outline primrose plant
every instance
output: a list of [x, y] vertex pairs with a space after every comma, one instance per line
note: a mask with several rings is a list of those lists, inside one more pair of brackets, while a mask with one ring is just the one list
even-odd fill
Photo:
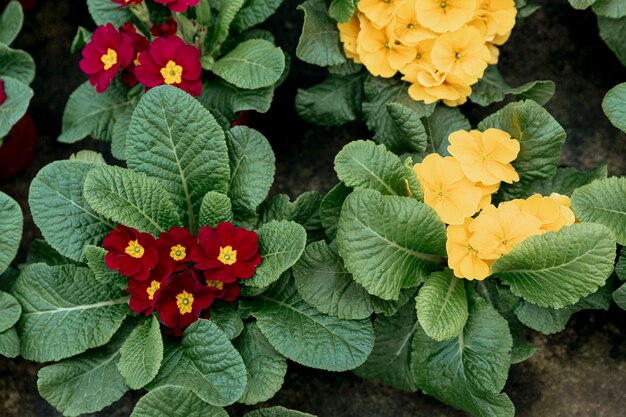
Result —
[[175, 86], [200, 99], [223, 127], [228, 127], [240, 111], [251, 110], [266, 112], [271, 104], [275, 87], [279, 84], [286, 70], [286, 55], [275, 45], [272, 33], [255, 27], [273, 14], [282, 1], [238, 0], [233, 1], [185, 0], [86, 0], [93, 20], [100, 26], [92, 33], [80, 27], [72, 46], [73, 51], [83, 50], [80, 67], [90, 79], [72, 94], [64, 112], [61, 142], [72, 143], [90, 135], [99, 140], [112, 141], [112, 152], [117, 159], [125, 159], [125, 135], [134, 109], [145, 90], [162, 85]]
[[[403, 161], [383, 146], [367, 140], [348, 143], [335, 159], [335, 169], [341, 182], [324, 197], [320, 207], [321, 221], [326, 231], [327, 239], [309, 244], [294, 269], [295, 285], [304, 299], [324, 313], [347, 319], [363, 318], [375, 313], [375, 346], [367, 361], [354, 371], [360, 376], [379, 379], [399, 389], [414, 391], [418, 389], [474, 416], [514, 416], [514, 405], [503, 392], [510, 365], [527, 359], [538, 349], [527, 343], [524, 335], [526, 326], [547, 334], [563, 330], [572, 313], [585, 309], [608, 309], [615, 282], [612, 278], [617, 242], [624, 244], [626, 187], [623, 179], [607, 178], [606, 165], [590, 173], [557, 166], [565, 132], [552, 116], [533, 100], [512, 103], [483, 120], [475, 130], [460, 129], [439, 140], [445, 145], [421, 153], [416, 165], [409, 156]], [[393, 310], [379, 309], [380, 300], [393, 304]]]
[[[240, 125], [224, 132], [208, 110], [182, 90], [168, 85], [151, 89], [139, 102], [128, 125], [127, 168], [107, 165], [99, 154], [83, 151], [70, 160], [53, 162], [41, 170], [32, 183], [29, 200], [34, 219], [46, 241], [37, 244], [10, 292], [24, 309], [17, 325], [23, 358], [39, 362], [60, 362], [42, 368], [38, 376], [39, 393], [65, 415], [71, 416], [98, 411], [119, 399], [129, 389], [146, 389], [149, 393], [141, 399], [133, 416], [147, 416], [149, 409], [213, 410], [201, 415], [224, 416], [223, 407], [238, 402], [253, 404], [271, 399], [283, 383], [288, 359], [310, 367], [336, 371], [350, 370], [364, 363], [373, 347], [374, 333], [370, 318], [351, 320], [324, 314], [305, 302], [296, 289], [291, 272], [309, 240], [317, 239], [322, 231], [318, 211], [321, 195], [307, 192], [292, 203], [282, 194], [264, 202], [273, 182], [276, 160], [268, 142], [259, 132]], [[250, 416], [299, 416], [280, 412], [258, 412]]]

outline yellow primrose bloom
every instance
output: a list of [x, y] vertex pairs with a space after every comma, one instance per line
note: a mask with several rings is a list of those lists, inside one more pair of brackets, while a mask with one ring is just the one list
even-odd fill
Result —
[[482, 259], [489, 260], [494, 260], [507, 253], [516, 245], [532, 235], [542, 234], [541, 225], [540, 220], [533, 216], [520, 211], [515, 204], [502, 204], [497, 208], [492, 205], [487, 206], [474, 220], [469, 226], [469, 230], [473, 233], [469, 240], [470, 245], [478, 252], [478, 256]]
[[393, 77], [398, 70], [415, 58], [416, 54], [416, 48], [414, 47], [403, 45], [394, 37], [393, 28], [389, 26], [383, 30], [375, 28], [372, 23], [365, 19], [361, 19], [361, 30], [358, 36], [357, 43], [357, 51], [361, 60], [368, 70], [372, 75], [387, 78]]
[[436, 32], [441, 33], [458, 30], [473, 18], [475, 13], [476, 4], [476, 0], [415, 0], [415, 7], [419, 23], [423, 26]]
[[376, 27], [381, 28], [387, 25], [392, 19], [394, 17], [397, 10], [406, 0], [360, 0], [357, 6], [359, 11], [363, 13]]
[[404, 75], [401, 79], [413, 83], [417, 83], [417, 77], [419, 72], [426, 71], [433, 67], [430, 57], [430, 53], [434, 44], [434, 39], [430, 39], [419, 42], [415, 46], [416, 53], [413, 59], [399, 70]]
[[465, 131], [457, 131], [450, 134], [448, 150], [452, 156], [458, 160], [464, 173], [471, 181], [480, 182], [486, 185], [494, 185], [502, 181], [509, 183], [519, 181], [519, 175], [510, 163], [517, 158], [520, 148], [520, 143], [505, 132], [498, 129], [490, 128], [483, 132], [473, 130], [469, 132]]
[[443, 157], [438, 154], [429, 154], [420, 164], [416, 164], [414, 169], [420, 181], [425, 203], [433, 208], [445, 224], [459, 225], [463, 224], [465, 219], [474, 215], [477, 211], [483, 193], [481, 189], [465, 177], [458, 162], [452, 157]]
[[469, 230], [469, 226], [474, 219], [468, 218], [463, 225], [450, 225], [447, 229], [447, 235], [446, 248], [448, 259], [448, 266], [452, 269], [455, 276], [459, 278], [464, 278], [470, 280], [482, 280], [490, 275], [490, 265], [492, 261], [485, 260], [478, 258], [478, 252], [470, 245], [469, 241], [472, 234]]
[[558, 203], [561, 211], [561, 216], [564, 220], [565, 224], [563, 225], [571, 225], [577, 222], [576, 216], [572, 209], [571, 199], [567, 196], [556, 193], [551, 193], [549, 197], [554, 200]]
[[414, 78], [409, 75], [405, 75], [402, 79], [413, 83], [408, 90], [409, 95], [415, 100], [423, 100], [427, 105], [442, 99], [446, 105], [453, 106], [463, 104], [471, 93], [471, 89], [465, 80], [452, 74], [447, 74], [436, 70], [431, 63], [430, 65], [425, 65], [416, 73]]
[[490, 185], [486, 185], [480, 182], [475, 185], [480, 187], [483, 193], [483, 195], [479, 204], [479, 210], [481, 210], [490, 204], [491, 204], [492, 195], [498, 191], [500, 186], [499, 182], [496, 184]]
[[491, 41], [496, 34], [502, 36], [511, 32], [515, 24], [516, 20], [517, 11], [514, 0], [479, 0], [477, 5], [476, 14], [477, 18], [485, 23], [486, 31], [485, 40]]
[[414, 1], [405, 1], [398, 9], [395, 17], [394, 28], [395, 37], [403, 44], [408, 45], [415, 45], [422, 41], [429, 39], [435, 39], [438, 35], [434, 32], [421, 26], [418, 21], [417, 18]]
[[499, 60], [500, 52], [499, 48], [493, 44], [489, 43], [486, 44], [486, 45], [490, 53], [490, 59], [487, 61], [489, 65], [493, 65], [497, 64]]
[[491, 59], [491, 55], [479, 30], [471, 26], [466, 26], [454, 32], [443, 34], [437, 38], [431, 52], [432, 63], [441, 71], [467, 77], [472, 78], [470, 85], [477, 81], [483, 74], [488, 65], [487, 62]]
[[357, 63], [361, 63], [357, 51], [357, 40], [360, 30], [360, 25], [358, 13], [355, 13], [349, 21], [345, 23], [338, 23], [338, 27], [340, 35], [340, 39], [343, 45], [344, 51], [347, 58], [352, 59]]

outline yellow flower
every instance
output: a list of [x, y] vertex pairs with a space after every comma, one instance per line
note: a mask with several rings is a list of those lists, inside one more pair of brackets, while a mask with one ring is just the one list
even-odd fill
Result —
[[475, 0], [415, 0], [416, 11], [419, 23], [423, 26], [436, 32], [441, 33], [458, 30], [460, 28], [473, 18], [475, 12], [476, 4]]
[[478, 256], [482, 259], [489, 260], [494, 260], [507, 253], [516, 245], [532, 235], [537, 235], [543, 233], [541, 229], [541, 222], [535, 217], [525, 213], [521, 212], [515, 204], [502, 204], [497, 208], [492, 205], [487, 206], [476, 218], [469, 226], [469, 230], [473, 233], [469, 240], [470, 245], [478, 252]]
[[511, 32], [515, 24], [516, 20], [517, 11], [514, 0], [479, 0], [476, 11], [476, 17], [484, 23], [486, 28], [485, 40], [491, 41], [497, 35], [504, 36]]
[[480, 182], [486, 185], [493, 185], [502, 181], [509, 183], [519, 181], [519, 175], [510, 163], [517, 157], [521, 146], [518, 141], [511, 138], [509, 134], [499, 129], [489, 128], [484, 133], [474, 130], [470, 132], [464, 131], [457, 131], [450, 134], [448, 152], [460, 162], [462, 170], [469, 179], [475, 182]]
[[376, 27], [381, 28], [387, 25], [393, 18], [397, 10], [406, 0], [360, 0], [357, 6], [359, 11], [361, 11]]
[[462, 225], [465, 219], [474, 215], [477, 211], [483, 193], [481, 189], [465, 177], [458, 162], [453, 157], [442, 157], [437, 154], [429, 154], [420, 164], [416, 164], [414, 169], [420, 181], [425, 203], [435, 210], [444, 223], [455, 225]]
[[352, 59], [357, 63], [361, 63], [357, 51], [357, 38], [360, 31], [360, 24], [358, 16], [356, 12], [349, 21], [345, 23], [338, 23], [338, 27], [340, 34], [340, 39], [343, 45], [344, 51], [347, 58]]
[[417, 18], [414, 1], [407, 1], [398, 8], [395, 19], [394, 28], [394, 32], [397, 39], [402, 43], [406, 45], [415, 45], [424, 40], [437, 38], [437, 33], [421, 26], [418, 21]]
[[479, 204], [479, 210], [481, 210], [490, 204], [491, 204], [491, 199], [493, 194], [497, 192], [500, 186], [499, 182], [496, 184], [490, 185], [486, 185], [480, 182], [475, 185], [480, 187], [483, 193], [483, 195]]
[[464, 278], [470, 280], [482, 280], [490, 275], [490, 265], [492, 261], [485, 260], [478, 258], [478, 252], [470, 245], [469, 241], [472, 234], [469, 230], [469, 226], [474, 219], [468, 218], [463, 225], [450, 225], [447, 229], [447, 236], [446, 247], [448, 259], [448, 266], [452, 269], [455, 276], [459, 278]]
[[357, 51], [361, 60], [368, 70], [372, 75], [387, 78], [394, 76], [398, 70], [415, 58], [417, 48], [409, 46], [403, 45], [393, 36], [393, 29], [390, 25], [384, 29], [378, 29], [370, 22], [366, 19], [361, 18], [361, 29], [357, 41]]
[[421, 100], [428, 104], [435, 102], [442, 99], [446, 105], [455, 106], [465, 103], [468, 97], [471, 93], [471, 89], [466, 81], [452, 74], [447, 74], [436, 70], [434, 66], [432, 64], [424, 66], [416, 72], [415, 77], [406, 74], [402, 79], [413, 83], [408, 90], [409, 95], [415, 100]]
[[493, 65], [497, 64], [499, 60], [500, 52], [498, 47], [491, 43], [487, 43], [486, 45], [489, 50], [490, 54], [490, 59], [487, 61], [489, 65]]
[[474, 83], [483, 75], [491, 56], [484, 39], [476, 28], [471, 26], [466, 26], [454, 32], [443, 34], [438, 37], [432, 49], [431, 54], [432, 61], [438, 70], [448, 73], [452, 73], [462, 77], [467, 77], [471, 79], [470, 85]]
[[434, 39], [427, 39], [416, 44], [415, 49], [416, 53], [412, 60], [399, 70], [404, 75], [401, 79], [416, 84], [418, 73], [423, 71], [427, 71], [431, 68], [434, 68], [430, 58], [430, 53], [434, 44]]
[[538, 219], [541, 223], [541, 229], [545, 231], [558, 231], [564, 226], [573, 224], [575, 221], [575, 216], [571, 209], [565, 205], [561, 205], [560, 200], [567, 204], [568, 202], [561, 200], [560, 196], [569, 200], [568, 196], [561, 196], [556, 194], [555, 198], [551, 197], [544, 197], [538, 194], [535, 194], [524, 200], [514, 200], [517, 204], [520, 210], [524, 213], [532, 215]]

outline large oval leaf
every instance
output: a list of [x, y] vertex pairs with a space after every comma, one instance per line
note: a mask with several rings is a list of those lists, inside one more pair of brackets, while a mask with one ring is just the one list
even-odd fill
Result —
[[626, 133], [626, 83], [621, 83], [610, 90], [603, 99], [602, 106], [604, 112], [614, 126]]
[[23, 218], [21, 210], [19, 206], [15, 201], [5, 194], [0, 191], [0, 275], [4, 272], [12, 261], [17, 253], [21, 239], [23, 223]]
[[203, 401], [191, 390], [183, 387], [175, 386], [164, 386], [152, 390], [138, 401], [130, 417], [161, 417], [165, 416], [172, 417], [228, 417], [228, 414], [223, 409], [211, 405]]
[[23, 117], [27, 110], [31, 99], [34, 93], [31, 88], [19, 80], [6, 76], [0, 74], [0, 78], [4, 83], [4, 89], [8, 99], [0, 106], [0, 138], [5, 137], [11, 130], [16, 123]]
[[5, 331], [15, 325], [19, 319], [22, 311], [21, 306], [17, 300], [14, 297], [7, 293], [0, 291], [0, 333]]
[[0, 43], [0, 76], [13, 78], [27, 85], [29, 85], [33, 80], [35, 76], [35, 63], [32, 57], [27, 53], [25, 51], [13, 49], [4, 44]]
[[137, 325], [121, 347], [120, 352], [120, 357], [117, 363], [117, 367], [126, 382], [131, 389], [140, 389], [149, 383], [157, 374], [160, 368], [163, 357], [163, 344], [159, 322], [155, 315]]

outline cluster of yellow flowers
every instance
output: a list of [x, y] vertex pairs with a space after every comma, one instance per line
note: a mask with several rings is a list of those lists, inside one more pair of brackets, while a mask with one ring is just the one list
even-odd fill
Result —
[[432, 103], [441, 99], [446, 105], [453, 106], [463, 104], [471, 93], [471, 86], [481, 79], [488, 65], [497, 63], [499, 55], [498, 47], [507, 41], [514, 26], [517, 12], [514, 0], [360, 0], [354, 15], [348, 22], [337, 24], [346, 56], [358, 63], [362, 63], [372, 75], [389, 78], [399, 72], [403, 75], [402, 79], [412, 84], [408, 91], [412, 99]]
[[525, 200], [521, 199], [500, 203], [497, 207], [491, 204], [491, 197], [499, 188], [501, 182], [511, 183], [519, 181], [519, 175], [510, 163], [516, 159], [520, 149], [520, 143], [502, 130], [490, 128], [483, 132], [475, 131], [458, 131], [450, 134], [448, 151], [452, 156], [443, 157], [437, 154], [429, 154], [421, 163], [414, 166], [414, 170], [421, 184], [425, 203], [432, 207], [448, 226], [446, 246], [449, 266], [457, 277], [481, 280], [489, 276], [491, 264], [501, 256], [509, 252], [512, 247], [531, 236], [557, 230], [576, 221], [569, 197], [554, 193], [547, 197], [536, 194]]

